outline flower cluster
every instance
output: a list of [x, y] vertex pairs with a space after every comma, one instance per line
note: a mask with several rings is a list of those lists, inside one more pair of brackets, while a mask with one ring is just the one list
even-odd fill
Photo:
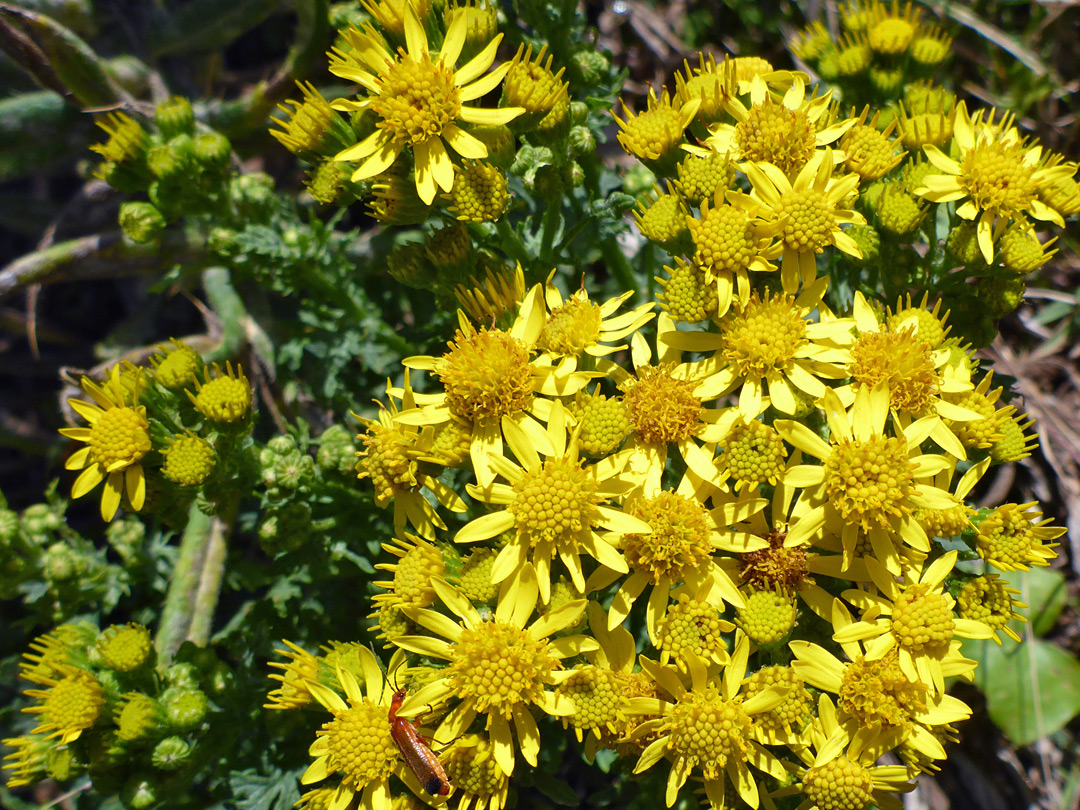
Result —
[[67, 404], [88, 426], [61, 429], [59, 433], [84, 445], [69, 456], [64, 467], [81, 471], [72, 486], [72, 499], [84, 496], [104, 482], [100, 511], [103, 521], [111, 521], [121, 506], [134, 513], [143, 510], [149, 499], [157, 499], [157, 510], [167, 511], [160, 500], [188, 501], [216, 474], [218, 483], [236, 471], [219, 469], [217, 462], [223, 450], [228, 452], [250, 432], [253, 402], [251, 386], [240, 367], [207, 365], [192, 347], [175, 339], [153, 356], [149, 368], [120, 363], [109, 367], [101, 384], [84, 375], [79, 386], [89, 399], [70, 398]]
[[[389, 809], [399, 783], [418, 797], [450, 795], [460, 806], [503, 808], [515, 769], [537, 765], [544, 717], [573, 730], [589, 761], [608, 748], [638, 773], [666, 766], [666, 805], [673, 806], [690, 779], [701, 783], [710, 806], [770, 806], [778, 798], [801, 793], [805, 807], [889, 807], [946, 756], [943, 744], [971, 709], [947, 691], [947, 678], [971, 678], [976, 665], [959, 651], [963, 639], [1000, 640], [1023, 605], [992, 571], [1049, 564], [1060, 534], [1030, 503], [976, 511], [967, 498], [990, 466], [1023, 458], [1035, 440], [941, 305], [926, 294], [945, 285], [912, 276], [885, 284], [868, 269], [885, 248], [911, 247], [934, 204], [970, 235], [965, 264], [1001, 262], [1000, 271], [1021, 275], [1017, 232], [1074, 214], [1068, 193], [1076, 168], [1019, 135], [1012, 120], [950, 103], [937, 124], [868, 110], [846, 116], [801, 73], [775, 70], [761, 59], [700, 60], [676, 77], [676, 92], [650, 92], [644, 111], [616, 114], [619, 141], [657, 180], [635, 215], [643, 236], [672, 257], [656, 301], [629, 307], [630, 292], [601, 303], [549, 280], [529, 287], [522, 273], [492, 273], [462, 293], [457, 332], [439, 355], [407, 357], [376, 418], [363, 419], [358, 477], [372, 483], [376, 505], [392, 510], [395, 533], [372, 606], [373, 631], [392, 655], [388, 675], [358, 642], [337, 642], [318, 657], [289, 642], [268, 704], [276, 710], [321, 705], [331, 716], [315, 734], [305, 802], [321, 806]], [[461, 33], [447, 29], [443, 55], [432, 56], [406, 2], [402, 23], [408, 47], [392, 58], [369, 32], [350, 36], [367, 69], [334, 62], [371, 93], [347, 108], [382, 115], [390, 78], [372, 73], [395, 60], [452, 76]], [[945, 41], [910, 6], [849, 3], [849, 47], [929, 64], [929, 43]], [[388, 169], [412, 143], [416, 188], [427, 205], [438, 189], [436, 129], [410, 142], [386, 122], [352, 153], [360, 180]], [[543, 124], [563, 92], [549, 60], [526, 51], [500, 77], [520, 119]], [[441, 134], [454, 149], [465, 113], [454, 107]], [[901, 764], [877, 765], [889, 753]]]
[[821, 21], [814, 22], [797, 33], [789, 44], [794, 55], [813, 67], [822, 78], [841, 87], [846, 98], [859, 103], [897, 100], [908, 85], [931, 78], [952, 54], [952, 36], [938, 24], [927, 21], [919, 7], [908, 0], [848, 0], [840, 6], [839, 20], [842, 28], [840, 37], [834, 39]]
[[215, 689], [204, 679], [210, 668], [189, 662], [159, 666], [148, 628], [134, 623], [107, 626], [103, 631], [83, 622], [62, 625], [34, 640], [19, 666], [22, 679], [35, 685], [24, 693], [32, 702], [22, 710], [35, 718], [36, 725], [19, 736], [3, 740], [13, 751], [5, 757], [9, 786], [27, 785], [47, 777], [64, 783], [86, 773], [102, 791], [118, 791], [127, 806], [141, 809], [161, 800], [164, 780], [181, 778], [197, 761], [195, 752], [215, 705], [206, 691]]

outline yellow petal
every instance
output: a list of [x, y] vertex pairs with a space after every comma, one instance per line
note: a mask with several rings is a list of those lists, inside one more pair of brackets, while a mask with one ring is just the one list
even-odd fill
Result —
[[95, 464], [86, 468], [77, 478], [72, 487], [71, 496], [73, 500], [82, 497], [96, 487], [104, 479], [104, 467], [99, 464]]
[[443, 136], [451, 147], [462, 157], [468, 159], [482, 159], [488, 157], [488, 149], [483, 142], [453, 124], [449, 124], [443, 128]]

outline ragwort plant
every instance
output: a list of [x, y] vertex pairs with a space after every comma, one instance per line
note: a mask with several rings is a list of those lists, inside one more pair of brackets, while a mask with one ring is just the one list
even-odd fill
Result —
[[[303, 295], [309, 342], [291, 343], [279, 369], [343, 374], [316, 335], [350, 324], [400, 361], [373, 412], [360, 385], [328, 382], [308, 394], [338, 417], [315, 441], [304, 423], [268, 430], [246, 370], [173, 338], [147, 364], [116, 363], [69, 401], [77, 424], [60, 432], [80, 445], [67, 459], [72, 499], [94, 497], [122, 566], [109, 566], [64, 523], [62, 501], [39, 514], [0, 512], [5, 544], [21, 551], [13, 575], [21, 584], [46, 579], [54, 628], [34, 639], [20, 666], [28, 725], [5, 742], [9, 787], [78, 780], [132, 808], [218, 802], [327, 810], [440, 806], [502, 810], [530, 787], [569, 804], [581, 799], [553, 775], [571, 745], [641, 806], [692, 801], [719, 808], [897, 808], [920, 774], [936, 771], [971, 708], [948, 691], [949, 679], [973, 677], [961, 640], [1012, 638], [1025, 606], [997, 572], [1049, 565], [1061, 534], [1031, 502], [977, 510], [971, 493], [990, 467], [1026, 458], [1038, 441], [976, 354], [1053, 249], [1040, 235], [1080, 212], [1077, 166], [1022, 134], [1009, 113], [975, 109], [928, 81], [950, 41], [907, 3], [849, 2], [840, 43], [812, 25], [790, 43], [840, 94], [757, 58], [697, 58], [635, 111], [605, 58], [589, 48], [575, 12], [523, 7], [523, 20], [549, 42], [527, 39], [491, 5], [385, 0], [337, 10], [328, 70], [355, 90], [334, 98], [305, 83], [270, 132], [308, 166], [307, 192], [321, 205], [360, 206], [383, 226], [386, 272], [432, 302], [411, 310], [455, 331], [426, 355], [371, 319], [376, 302], [344, 274], [347, 235], [301, 214], [262, 177], [238, 173], [224, 135], [197, 131], [191, 105], [178, 97], [159, 106], [152, 123], [121, 112], [105, 118], [99, 177], [148, 199], [124, 203], [119, 222], [130, 239], [152, 243], [177, 222], [198, 233], [228, 275], [203, 275], [209, 297], [244, 315], [231, 281], [253, 281], [283, 301]], [[141, 622], [98, 626], [78, 616], [108, 589], [136, 581], [146, 526], [156, 535], [158, 560], [173, 571], [155, 638]], [[607, 110], [642, 182], [635, 199], [593, 155]], [[265, 589], [278, 610], [249, 601], [213, 638], [246, 649], [225, 663], [207, 648], [223, 584], [237, 592]], [[595, 298], [567, 269], [606, 260], [615, 294]], [[641, 246], [631, 263], [614, 240], [631, 208]], [[262, 730], [272, 754], [246, 753], [238, 723]], [[262, 562], [230, 555], [226, 540], [255, 535]], [[267, 683], [258, 681], [276, 628], [287, 628]], [[399, 742], [400, 723], [416, 722], [425, 759]], [[573, 47], [553, 47], [559, 21], [571, 28]], [[208, 775], [218, 757], [230, 762], [229, 782]], [[177, 554], [160, 552], [170, 529], [182, 533]], [[499, 60], [502, 37], [516, 38], [513, 58]], [[327, 589], [323, 601], [302, 598], [307, 587]]]

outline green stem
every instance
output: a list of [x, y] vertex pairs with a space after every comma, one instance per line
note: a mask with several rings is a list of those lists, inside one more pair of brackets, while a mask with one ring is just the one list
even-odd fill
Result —
[[527, 269], [531, 263], [531, 257], [516, 233], [511, 229], [507, 216], [502, 216], [496, 222], [496, 229], [502, 243], [503, 249], [516, 261], [520, 263]]
[[204, 359], [209, 363], [233, 357], [241, 350], [245, 342], [245, 334], [244, 325], [249, 316], [243, 301], [232, 285], [229, 271], [220, 267], [211, 267], [202, 273], [202, 285], [211, 307], [221, 320], [223, 332], [221, 342], [211, 351], [207, 353]]
[[611, 238], [602, 242], [602, 255], [609, 270], [618, 282], [620, 287], [624, 291], [630, 291], [634, 292], [627, 304], [633, 304], [639, 296], [639, 292], [630, 263], [615, 239]]
[[201, 647], [205, 646], [209, 640], [224, 573], [227, 550], [227, 537], [230, 526], [220, 518], [216, 517], [212, 519], [206, 543], [200, 575], [193, 601], [193, 610], [185, 639]]
[[78, 281], [126, 276], [159, 271], [164, 266], [195, 263], [204, 252], [203, 242], [179, 229], [165, 232], [159, 245], [146, 244], [138, 245], [124, 241], [119, 233], [94, 235], [66, 241], [20, 257], [0, 270], [0, 302], [17, 292], [33, 284], [47, 284], [65, 281]]
[[196, 505], [192, 503], [188, 515], [188, 522], [181, 539], [179, 552], [162, 612], [155, 643], [159, 657], [165, 664], [170, 661], [186, 637], [190, 626], [194, 599], [199, 587], [202, 563], [211, 532], [212, 518], [201, 511]]
[[559, 228], [561, 217], [561, 201], [551, 201], [545, 209], [542, 220], [541, 244], [539, 254], [540, 261], [545, 265], [551, 264], [553, 259], [551, 254], [555, 236]]

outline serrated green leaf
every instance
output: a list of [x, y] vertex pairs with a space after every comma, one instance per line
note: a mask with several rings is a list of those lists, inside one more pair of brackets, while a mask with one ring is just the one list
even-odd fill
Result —
[[1020, 645], [1007, 638], [1000, 647], [992, 641], [964, 641], [962, 654], [979, 662], [975, 675], [975, 683], [986, 695], [989, 716], [1016, 745], [1027, 745], [1061, 729], [1080, 712], [1080, 663], [1054, 644], [1038, 639], [1030, 639]]
[[236, 807], [240, 810], [285, 810], [292, 807], [301, 797], [297, 788], [300, 771], [286, 772], [279, 771], [268, 775], [261, 774], [253, 769], [231, 773], [229, 778], [230, 786], [237, 800]]

